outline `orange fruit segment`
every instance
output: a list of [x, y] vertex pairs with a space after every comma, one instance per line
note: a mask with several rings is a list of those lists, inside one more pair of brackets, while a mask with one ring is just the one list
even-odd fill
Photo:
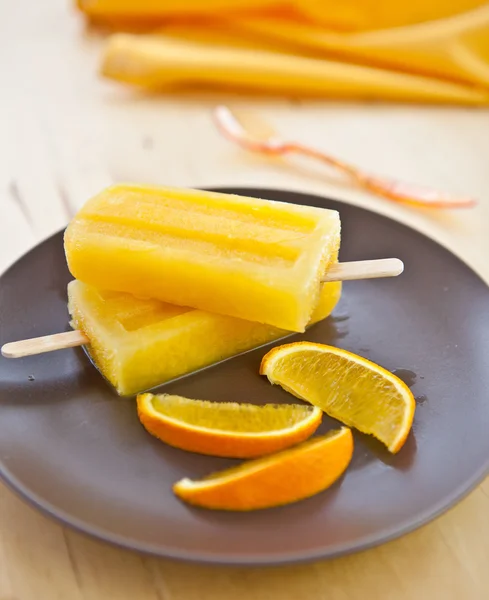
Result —
[[298, 342], [277, 347], [266, 354], [261, 363], [260, 374], [266, 375], [272, 384], [277, 384], [297, 397], [319, 407], [328, 415], [364, 433], [372, 435], [385, 444], [392, 453], [396, 453], [403, 445], [411, 428], [415, 410], [415, 400], [410, 390], [404, 382], [390, 372], [371, 361], [339, 348], [308, 342]]
[[351, 432], [347, 427], [314, 438], [294, 447], [269, 456], [249, 461], [236, 467], [212, 474], [200, 480], [181, 479], [173, 487], [174, 493], [181, 499], [190, 504], [210, 509], [237, 511], [247, 511], [272, 507], [292, 503], [314, 495], [330, 487], [344, 472], [351, 461], [353, 450], [353, 440]]
[[168, 444], [188, 451], [215, 456], [239, 458], [253, 458], [281, 450], [303, 441], [312, 435], [321, 422], [322, 412], [319, 408], [306, 405], [284, 405], [269, 404], [262, 406], [229, 402], [224, 403], [190, 399], [175, 395], [155, 395], [148, 393], [137, 396], [137, 406], [139, 419], [149, 433]]

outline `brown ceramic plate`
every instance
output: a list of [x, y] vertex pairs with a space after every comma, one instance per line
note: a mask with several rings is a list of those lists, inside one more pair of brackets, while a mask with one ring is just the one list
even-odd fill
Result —
[[[207, 511], [186, 506], [173, 496], [170, 486], [183, 476], [198, 477], [229, 465], [234, 461], [190, 454], [164, 445], [148, 435], [138, 421], [133, 399], [119, 399], [92, 366], [81, 348], [17, 360], [0, 359], [0, 474], [4, 481], [32, 504], [67, 525], [120, 546], [167, 557], [222, 563], [249, 564], [273, 564], [335, 556], [373, 546], [422, 525], [455, 503], [484, 476], [489, 463], [489, 289], [463, 262], [428, 238], [396, 222], [367, 211], [319, 197], [270, 190], [240, 189], [224, 191], [339, 209], [343, 225], [341, 260], [397, 256], [405, 261], [406, 271], [397, 279], [346, 283], [343, 297], [333, 317], [295, 338], [335, 344], [366, 357], [405, 377], [419, 401], [413, 430], [400, 454], [391, 457], [375, 440], [355, 434], [356, 449], [352, 464], [340, 482], [319, 495], [291, 506], [242, 514]], [[14, 265], [0, 280], [0, 343], [67, 330], [66, 285], [69, 280], [60, 233], [38, 246]], [[258, 375], [259, 361], [266, 351], [264, 347], [161, 387], [164, 391], [199, 398], [256, 402], [288, 402], [296, 400]], [[321, 431], [336, 425], [331, 419], [325, 419]]]

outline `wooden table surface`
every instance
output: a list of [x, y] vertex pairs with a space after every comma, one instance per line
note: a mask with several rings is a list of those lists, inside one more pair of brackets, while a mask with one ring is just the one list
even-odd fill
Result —
[[[483, 110], [287, 101], [256, 102], [230, 99], [260, 111], [285, 132], [375, 170], [479, 197], [480, 205], [472, 211], [432, 212], [394, 205], [345, 186], [330, 174], [302, 163], [291, 166], [242, 153], [218, 136], [209, 117], [210, 109], [221, 97], [144, 97], [97, 78], [97, 62], [103, 39], [87, 31], [67, 0], [15, 0], [0, 7], [0, 68], [3, 75], [0, 96], [0, 265], [1, 271], [37, 242], [64, 226], [83, 201], [111, 182], [130, 181], [183, 186], [259, 186], [294, 189], [329, 195], [387, 214], [426, 233], [455, 251], [489, 282], [489, 168], [489, 113]], [[380, 600], [485, 599], [489, 597], [489, 479], [456, 507], [423, 529], [376, 549], [329, 562], [269, 569], [205, 567], [144, 557], [85, 538], [40, 515], [0, 484], [0, 600], [229, 600], [375, 599]]]

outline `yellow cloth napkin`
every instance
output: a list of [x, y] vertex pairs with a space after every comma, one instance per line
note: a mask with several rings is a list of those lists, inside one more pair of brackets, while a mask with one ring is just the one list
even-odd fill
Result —
[[93, 18], [117, 28], [139, 27], [143, 34], [125, 33], [111, 34], [103, 60], [102, 72], [108, 77], [146, 87], [161, 89], [207, 87], [299, 96], [337, 97], [470, 104], [489, 104], [489, 4], [472, 0], [437, 0], [430, 2], [415, 0], [400, 4], [387, 0], [348, 0], [340, 2], [314, 0], [79, 0], [79, 7]]

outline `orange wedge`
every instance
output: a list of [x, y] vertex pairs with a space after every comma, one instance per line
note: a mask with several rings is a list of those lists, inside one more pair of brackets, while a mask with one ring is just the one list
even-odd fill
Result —
[[278, 405], [270, 404], [261, 406], [246, 404], [214, 402], [190, 399], [174, 395], [155, 395], [147, 393], [137, 396], [138, 417], [148, 432], [168, 444], [188, 451], [215, 456], [239, 458], [253, 458], [281, 450], [303, 441], [312, 435], [321, 422], [322, 412], [319, 408], [303, 405]]
[[297, 446], [266, 457], [253, 460], [233, 468], [213, 474], [196, 482], [187, 478], [178, 481], [173, 487], [174, 493], [181, 499], [191, 504], [205, 508], [238, 511], [247, 511], [272, 507], [292, 503], [317, 494], [332, 485], [345, 471], [351, 460], [353, 449], [353, 439], [349, 428], [343, 428], [312, 439]]
[[390, 372], [370, 361], [342, 349], [310, 342], [297, 342], [272, 349], [262, 360], [259, 374], [266, 375], [271, 383], [279, 385], [297, 397], [322, 409], [325, 413], [347, 425], [367, 434], [371, 434], [385, 444], [392, 453], [397, 453], [404, 443], [412, 426], [415, 409], [415, 400], [410, 390], [404, 382]]

